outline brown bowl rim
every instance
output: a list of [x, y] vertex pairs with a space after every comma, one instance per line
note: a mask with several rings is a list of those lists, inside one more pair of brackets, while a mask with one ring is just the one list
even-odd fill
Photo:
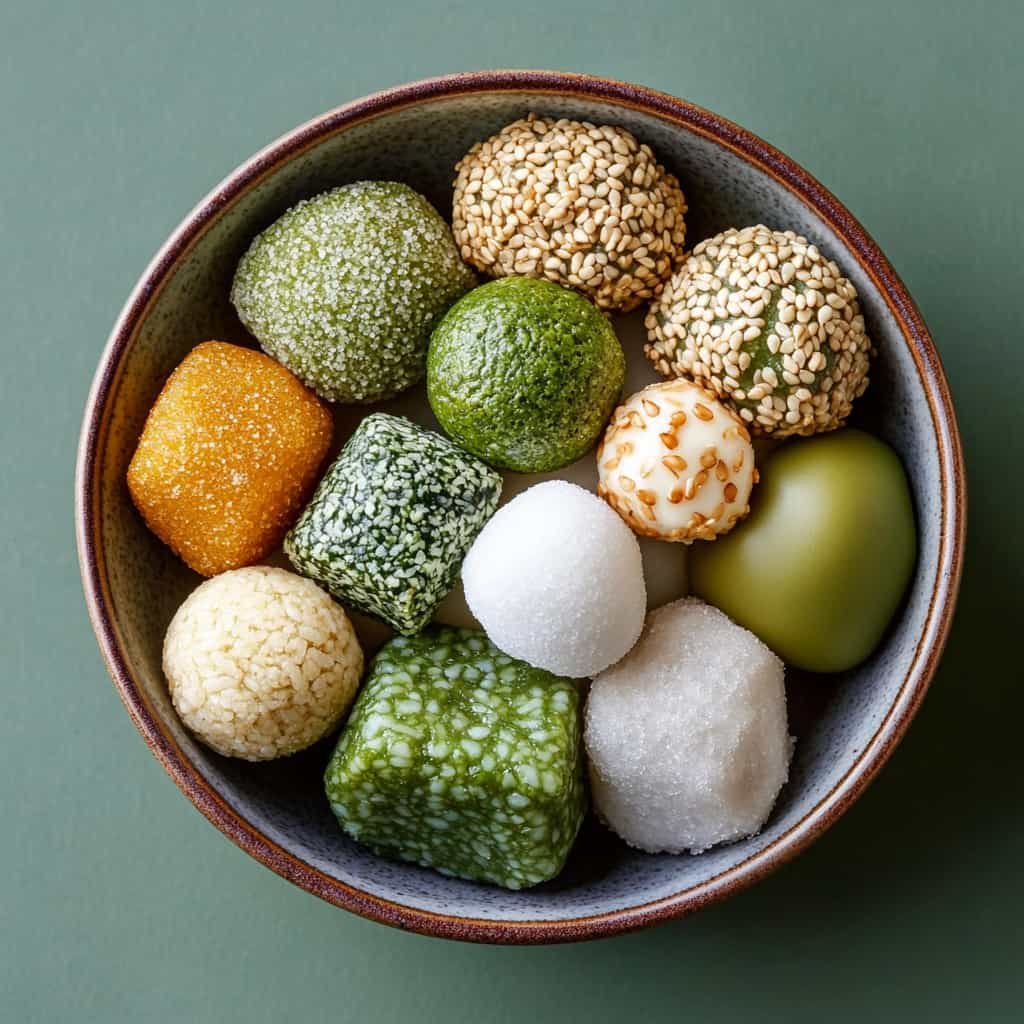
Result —
[[[964, 467], [958, 429], [949, 389], [931, 337], [905, 286], [870, 235], [832, 194], [790, 158], [740, 126], [688, 102], [642, 86], [582, 74], [539, 70], [497, 70], [460, 73], [420, 80], [375, 93], [322, 114], [280, 137], [232, 172], [188, 214], [151, 261], [122, 310], [105, 347], [87, 400], [76, 465], [75, 496], [76, 541], [88, 610], [106, 666], [135, 725], [171, 778], [212, 824], [253, 857], [283, 877], [327, 901], [369, 919], [422, 934], [469, 941], [515, 944], [570, 941], [614, 935], [688, 914], [752, 884], [803, 850], [852, 805], [888, 758], [919, 707], [938, 664], [952, 621], [962, 566], [966, 516]], [[385, 899], [338, 881], [280, 847], [230, 807], [203, 778], [145, 700], [121, 647], [98, 536], [98, 468], [121, 362], [145, 313], [170, 273], [215, 219], [249, 188], [280, 165], [325, 138], [359, 122], [427, 100], [478, 93], [519, 91], [595, 99], [644, 112], [713, 140], [770, 175], [822, 218], [846, 245], [884, 297], [913, 356], [930, 410], [940, 461], [941, 523], [938, 569], [924, 630], [899, 692], [879, 728], [837, 785], [791, 828], [744, 861], [703, 882], [659, 900], [593, 916], [552, 920], [494, 921], [424, 911]]]

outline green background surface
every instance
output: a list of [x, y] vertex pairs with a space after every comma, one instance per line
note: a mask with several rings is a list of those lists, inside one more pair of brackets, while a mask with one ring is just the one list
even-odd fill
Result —
[[[0, 4], [0, 289], [3, 356], [0, 464], [2, 710], [0, 724], [0, 1021], [250, 1021], [861, 1020], [1021, 1020], [1024, 839], [1022, 816], [1021, 528], [1022, 239], [1022, 7], [1019, 3], [937, 4], [906, 2], [575, 3], [531, 0], [405, 4], [155, 2]], [[972, 500], [967, 566], [958, 616], [943, 667], [907, 739], [863, 799], [813, 848], [763, 884], [691, 919], [600, 943], [532, 949], [471, 947], [399, 933], [338, 911], [280, 880], [217, 833], [172, 785], [133, 728], [99, 660], [82, 601], [72, 531], [72, 462], [87, 386], [114, 317], [149, 257], [193, 203], [246, 156], [301, 120], [372, 90], [435, 73], [500, 66], [559, 67], [639, 81], [693, 100], [742, 123], [796, 158], [848, 204], [888, 253], [922, 308], [945, 362], [962, 421]]]

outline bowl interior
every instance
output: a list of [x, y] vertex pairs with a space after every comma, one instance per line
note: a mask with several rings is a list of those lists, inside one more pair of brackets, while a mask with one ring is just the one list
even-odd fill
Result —
[[[554, 921], [620, 912], [698, 889], [725, 873], [777, 848], [844, 780], [896, 701], [922, 639], [937, 577], [942, 516], [939, 445], [917, 366], [885, 301], [869, 275], [823, 220], [780, 182], [719, 142], [655, 114], [614, 101], [538, 91], [440, 96], [366, 117], [310, 144], [256, 180], [237, 200], [218, 209], [191, 248], [178, 258], [140, 317], [113, 376], [102, 421], [95, 475], [95, 540], [116, 642], [146, 706], [170, 744], [236, 813], [271, 842], [336, 881], [407, 908], [495, 922]], [[798, 738], [791, 778], [762, 834], [694, 857], [650, 856], [629, 849], [592, 821], [585, 826], [565, 873], [554, 882], [518, 894], [442, 877], [434, 872], [377, 858], [348, 840], [336, 826], [322, 793], [321, 778], [330, 743], [278, 763], [255, 765], [221, 758], [197, 743], [182, 729], [169, 703], [160, 665], [163, 634], [177, 606], [199, 581], [147, 531], [130, 503], [123, 480], [127, 464], [149, 408], [167, 375], [196, 343], [212, 338], [250, 344], [227, 299], [234, 266], [253, 236], [299, 199], [340, 184], [366, 178], [402, 180], [426, 195], [448, 218], [454, 164], [471, 144], [530, 111], [624, 125], [649, 145], [680, 179], [689, 203], [688, 244], [730, 226], [760, 222], [803, 233], [838, 263], [858, 289], [871, 336], [878, 349], [870, 389], [857, 410], [857, 421], [886, 439], [901, 455], [913, 488], [920, 538], [920, 561], [904, 608], [880, 649], [866, 664], [838, 678], [788, 677], [791, 730]], [[684, 591], [684, 553], [678, 545], [647, 543], [645, 557], [655, 604]], [[632, 384], [655, 379], [641, 357], [641, 315], [617, 319], [616, 328], [631, 357]], [[432, 423], [421, 392], [383, 406]], [[341, 409], [339, 441], [366, 410]], [[443, 617], [460, 622], [466, 613], [457, 596], [445, 604]], [[385, 631], [359, 620], [368, 645], [378, 644]], [[586, 482], [594, 480], [589, 456], [569, 475]], [[506, 489], [506, 497], [533, 480], [519, 477]]]

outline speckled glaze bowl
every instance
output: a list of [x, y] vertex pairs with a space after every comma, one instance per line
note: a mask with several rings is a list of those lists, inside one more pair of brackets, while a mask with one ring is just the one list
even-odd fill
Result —
[[[356, 101], [297, 128], [243, 164], [188, 215], [142, 274], [103, 352], [85, 414], [76, 481], [76, 519], [82, 574], [92, 621], [110, 673], [137, 728], [175, 782], [216, 827], [269, 868], [326, 900], [372, 919], [428, 934], [468, 940], [518, 943], [571, 940], [608, 935], [686, 914], [751, 884], [807, 846], [847, 809], [878, 771], [908, 726], [933, 675], [952, 617], [961, 564], [965, 511], [963, 471], [955, 418], [942, 369], [920, 314], [884, 255], [842, 204], [791, 160], [745, 130], [686, 102], [636, 86], [583, 76], [548, 72], [482, 72], [414, 83]], [[554, 882], [516, 893], [446, 878], [428, 870], [381, 860], [349, 841], [337, 828], [322, 792], [321, 773], [330, 748], [325, 743], [291, 759], [258, 765], [224, 759], [197, 743], [176, 720], [161, 672], [161, 639], [174, 610], [199, 581], [145, 529], [126, 494], [125, 470], [146, 415], [166, 376], [192, 346], [210, 337], [250, 344], [227, 299], [234, 267], [253, 236], [295, 202], [333, 186], [364, 178], [405, 180], [449, 216], [454, 163], [472, 144], [531, 111], [624, 126], [646, 141], [682, 182], [689, 204], [689, 244], [726, 228], [759, 222], [804, 234], [839, 263], [859, 291], [869, 331], [880, 351], [855, 420], [881, 435], [900, 452], [912, 483], [920, 538], [919, 559], [905, 606], [871, 660], [841, 677], [808, 679], [789, 673], [790, 728], [799, 737], [790, 780], [762, 834], [697, 856], [649, 856], [630, 850], [592, 821], [584, 827], [566, 871]], [[625, 346], [641, 346], [641, 312], [615, 323]], [[660, 545], [658, 558], [669, 561], [676, 546]], [[359, 413], [341, 412], [342, 429]]]

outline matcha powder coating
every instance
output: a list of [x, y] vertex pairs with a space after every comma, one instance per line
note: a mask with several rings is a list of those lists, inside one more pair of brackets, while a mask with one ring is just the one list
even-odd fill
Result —
[[584, 815], [578, 691], [574, 683], [501, 654], [480, 631], [434, 627], [417, 637], [393, 639], [380, 650], [326, 771], [324, 784], [332, 809], [345, 832], [377, 853], [435, 868], [443, 873], [518, 889], [544, 882], [560, 873]]
[[625, 376], [625, 356], [613, 329], [602, 313], [582, 295], [543, 280], [508, 276], [475, 289], [454, 305], [435, 329], [429, 349], [427, 379], [429, 402], [444, 430], [462, 446], [493, 465], [521, 472], [551, 471], [577, 460], [594, 444], [619, 397]]
[[431, 329], [448, 307], [473, 285], [474, 276], [460, 259], [449, 228], [433, 207], [415, 191], [396, 182], [357, 182], [296, 204], [254, 240], [238, 267], [230, 296], [241, 320], [266, 351], [329, 401], [370, 403], [396, 395], [422, 378]]

